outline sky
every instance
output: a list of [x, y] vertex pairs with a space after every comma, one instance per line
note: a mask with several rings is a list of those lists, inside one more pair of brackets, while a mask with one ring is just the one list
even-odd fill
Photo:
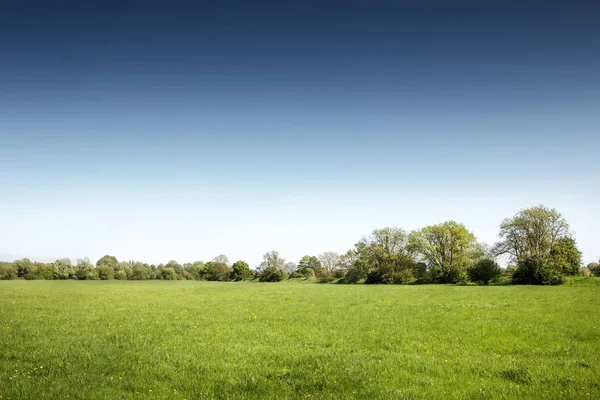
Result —
[[524, 208], [541, 204], [559, 210], [567, 219], [587, 264], [600, 258], [600, 23], [599, 2], [457, 1], [256, 1], [97, 1], [13, 2], [2, 7], [0, 24], [0, 257], [42, 259], [90, 257], [93, 261], [105, 254], [147, 262], [210, 260], [219, 254], [257, 266], [265, 252], [275, 250], [289, 261], [328, 251], [345, 252], [374, 229], [395, 225], [408, 231], [452, 219], [464, 223], [482, 242], [495, 243], [501, 221]]

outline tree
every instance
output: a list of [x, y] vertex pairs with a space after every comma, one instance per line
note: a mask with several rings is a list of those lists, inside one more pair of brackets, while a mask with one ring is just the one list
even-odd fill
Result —
[[115, 274], [114, 269], [109, 266], [105, 264], [98, 266], [97, 268], [98, 278], [102, 280], [113, 280]]
[[570, 237], [562, 237], [557, 239], [550, 252], [550, 257], [559, 269], [561, 269], [563, 274], [573, 276], [579, 275], [581, 271], [582, 258], [582, 254], [577, 247], [574, 239]]
[[339, 266], [340, 258], [339, 254], [332, 251], [328, 251], [319, 255], [318, 258], [321, 264], [326, 271], [331, 275]]
[[123, 261], [118, 264], [118, 268], [115, 272], [115, 278], [117, 279], [124, 280], [128, 280], [132, 278], [133, 271], [132, 268], [132, 263]]
[[592, 262], [587, 265], [587, 267], [592, 275], [596, 276], [600, 276], [600, 263]]
[[259, 280], [262, 282], [277, 282], [282, 280], [287, 279], [287, 274], [284, 269], [285, 263], [285, 259], [281, 257], [277, 251], [272, 251], [264, 254], [262, 263], [260, 265], [260, 276]]
[[493, 259], [489, 258], [483, 258], [475, 263], [475, 264], [468, 269], [468, 274], [471, 281], [480, 284], [487, 285], [491, 282], [496, 281], [500, 276], [502, 271], [499, 265]]
[[151, 270], [150, 265], [139, 262], [135, 262], [132, 268], [131, 279], [134, 280], [146, 280], [150, 279]]
[[177, 273], [174, 269], [175, 268], [168, 267], [164, 267], [160, 269], [162, 280], [178, 280], [179, 278], [178, 274]]
[[204, 276], [206, 280], [213, 281], [230, 281], [230, 276], [232, 269], [226, 263], [218, 262], [211, 261], [211, 262], [206, 263]]
[[216, 263], [221, 263], [226, 265], [229, 266], [230, 264], [229, 259], [224, 255], [222, 254], [215, 257], [214, 257], [212, 261]]
[[204, 279], [205, 271], [205, 266], [204, 262], [200, 261], [195, 262], [188, 265], [184, 266], [185, 271], [187, 271], [194, 279], [195, 280], [199, 280]]
[[17, 269], [15, 267], [13, 263], [4, 262], [0, 262], [0, 280], [9, 280], [18, 279]]
[[25, 279], [34, 279], [34, 270], [33, 263], [27, 258], [22, 258], [24, 259], [14, 261], [13, 266], [15, 267], [18, 278]]
[[178, 262], [174, 260], [170, 260], [165, 266], [165, 268], [168, 268], [173, 269], [180, 279], [183, 277], [184, 269]]
[[249, 267], [247, 263], [243, 261], [236, 261], [232, 266], [232, 271], [230, 276], [231, 280], [236, 281], [244, 280], [249, 278], [252, 276], [252, 272]]
[[454, 221], [448, 221], [441, 224], [429, 226], [412, 232], [409, 237], [410, 245], [428, 265], [433, 280], [443, 283], [456, 283], [467, 279], [466, 269], [473, 261], [482, 255], [481, 247], [477, 242], [474, 234], [463, 225]]
[[116, 257], [111, 255], [105, 255], [97, 261], [96, 266], [97, 267], [103, 266], [104, 265], [109, 267], [113, 269], [114, 270], [118, 268], [119, 263]]
[[75, 268], [67, 257], [62, 259], [56, 260], [53, 264], [53, 278], [61, 280], [71, 279], [75, 278]]
[[[402, 283], [412, 280], [412, 269], [415, 264], [411, 251], [408, 245], [408, 236], [403, 229], [394, 227], [388, 227], [374, 230], [370, 236], [362, 238], [355, 246], [354, 253], [356, 257], [351, 268], [346, 270], [345, 282], [356, 282], [361, 279], [367, 278], [367, 283]], [[347, 253], [346, 258], [351, 254]]]
[[281, 257], [277, 251], [271, 251], [263, 254], [263, 260], [260, 265], [260, 269], [265, 269], [271, 267], [278, 269], [284, 269], [286, 261], [285, 259]]
[[285, 263], [284, 268], [284, 269], [288, 275], [288, 276], [292, 274], [296, 271], [297, 267], [296, 263], [290, 261], [290, 262]]
[[78, 260], [75, 270], [75, 275], [78, 280], [91, 280], [96, 279], [96, 271], [93, 265], [88, 258]]
[[320, 274], [323, 268], [321, 263], [316, 256], [304, 255], [300, 260], [294, 272], [293, 277], [310, 277], [314, 276], [318, 273]]
[[512, 260], [516, 262], [530, 258], [543, 258], [548, 257], [556, 242], [561, 238], [570, 237], [569, 225], [563, 216], [556, 209], [550, 209], [540, 205], [539, 206], [521, 210], [514, 216], [506, 219], [501, 223], [499, 236], [502, 239], [495, 245], [496, 255], [507, 254], [511, 256]]

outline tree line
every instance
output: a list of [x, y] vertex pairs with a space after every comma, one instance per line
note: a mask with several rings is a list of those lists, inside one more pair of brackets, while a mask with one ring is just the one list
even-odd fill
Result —
[[[582, 269], [582, 254], [578, 249], [567, 222], [557, 210], [537, 206], [521, 210], [512, 217], [501, 222], [499, 233], [500, 241], [491, 246], [481, 242], [461, 223], [450, 221], [408, 232], [401, 228], [391, 227], [376, 230], [361, 239], [346, 253], [325, 252], [317, 256], [307, 254], [296, 263], [287, 261], [276, 251], [266, 252], [260, 265], [253, 269], [244, 261], [230, 262], [225, 255], [220, 255], [207, 262], [199, 261], [181, 264], [173, 260], [157, 265], [134, 261], [120, 261], [114, 256], [106, 255], [93, 264], [87, 258], [78, 260], [74, 265], [68, 257], [51, 263], [32, 262], [27, 258], [10, 262], [0, 262], [0, 279], [112, 280], [183, 280], [234, 281], [255, 279], [264, 282], [276, 282], [288, 279], [314, 279], [321, 282], [384, 284], [428, 283], [477, 284], [503, 283], [552, 285], [564, 282], [566, 276], [589, 274], [600, 276], [600, 264], [592, 263]], [[509, 257], [509, 266], [503, 270], [496, 261], [501, 256]]]

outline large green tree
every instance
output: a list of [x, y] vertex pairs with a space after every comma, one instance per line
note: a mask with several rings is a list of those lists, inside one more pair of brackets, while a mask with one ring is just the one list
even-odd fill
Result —
[[478, 258], [482, 256], [482, 250], [476, 239], [475, 235], [462, 224], [454, 221], [448, 221], [440, 224], [428, 226], [412, 232], [409, 237], [410, 248], [414, 250], [428, 266], [432, 279], [444, 283], [453, 283], [465, 279], [467, 268]]
[[570, 237], [569, 225], [563, 216], [555, 209], [550, 209], [542, 205], [521, 210], [514, 216], [506, 219], [501, 223], [499, 235], [501, 239], [495, 246], [495, 252], [497, 255], [508, 254], [514, 262], [522, 261], [528, 258], [537, 258], [544, 259], [549, 256], [556, 242], [565, 237]]
[[252, 272], [249, 267], [247, 263], [243, 261], [236, 261], [232, 266], [232, 270], [230, 278], [235, 281], [244, 280], [249, 278], [252, 276]]
[[97, 267], [103, 266], [107, 266], [113, 269], [113, 270], [117, 270], [118, 269], [118, 265], [119, 263], [116, 257], [111, 255], [105, 255], [97, 261], [96, 266]]
[[[400, 228], [392, 227], [388, 227], [381, 229], [377, 229], [372, 232], [370, 236], [362, 238], [355, 246], [355, 250], [357, 258], [354, 262], [354, 267], [347, 272], [348, 281], [354, 281], [363, 277], [367, 277], [367, 283], [403, 283], [413, 279], [413, 269], [416, 264], [411, 250], [409, 246], [408, 237], [406, 231]], [[366, 272], [366, 276], [362, 275]]]

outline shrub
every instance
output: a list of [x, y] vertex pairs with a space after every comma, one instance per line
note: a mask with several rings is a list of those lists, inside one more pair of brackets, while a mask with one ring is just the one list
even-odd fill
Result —
[[385, 284], [398, 284], [407, 283], [413, 281], [414, 277], [412, 271], [408, 268], [398, 270], [394, 269], [387, 269], [380, 268], [369, 271], [365, 284], [376, 284], [380, 283]]
[[357, 283], [361, 280], [367, 278], [368, 273], [365, 265], [361, 261], [357, 261], [348, 268], [344, 277], [344, 283]]
[[561, 268], [557, 268], [555, 264], [551, 260], [538, 257], [530, 257], [523, 260], [519, 261], [513, 275], [513, 283], [520, 284], [554, 285], [555, 285], [564, 283], [565, 279], [561, 272]]
[[334, 279], [339, 279], [344, 277], [345, 273], [345, 271], [341, 269], [337, 269], [333, 271], [332, 275]]
[[482, 284], [486, 285], [492, 282], [497, 281], [500, 276], [502, 272], [500, 267], [494, 260], [487, 258], [480, 260], [467, 270], [470, 280], [478, 284]]
[[287, 275], [286, 271], [281, 268], [278, 268], [274, 266], [271, 266], [264, 269], [260, 274], [259, 280], [262, 282], [278, 282], [287, 279]]
[[291, 274], [290, 278], [303, 278], [307, 279], [314, 278], [315, 276], [314, 270], [309, 268], [305, 268], [307, 269], [301, 269], [303, 270], [298, 269]]

